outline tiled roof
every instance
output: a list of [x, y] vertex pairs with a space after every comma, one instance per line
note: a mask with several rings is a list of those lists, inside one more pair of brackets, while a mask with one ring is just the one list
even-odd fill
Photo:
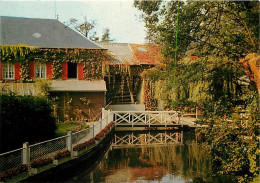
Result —
[[106, 84], [104, 80], [94, 81], [88, 81], [70, 80], [65, 80], [58, 81], [60, 80], [53, 80], [50, 87], [50, 91], [55, 92], [65, 91], [72, 92], [103, 92], [107, 91], [106, 88]]
[[139, 63], [139, 64], [143, 64], [154, 65], [161, 64], [161, 62], [163, 58], [163, 56], [161, 52], [162, 46], [154, 44], [130, 44], [130, 46], [136, 59]]
[[140, 65], [144, 64], [148, 65], [154, 65], [161, 64], [161, 62], [163, 58], [161, 51], [161, 47], [160, 45], [150, 44], [139, 44], [119, 43], [105, 43], [99, 42], [95, 44], [97, 44], [101, 47], [107, 49], [110, 54], [114, 57], [110, 60], [110, 64], [119, 64]]
[[0, 16], [0, 45], [12, 45], [25, 44], [30, 46], [34, 46], [42, 48], [73, 48], [94, 49], [102, 49], [94, 43], [85, 37], [57, 20], [53, 19], [40, 19], [32, 18], [10, 17]]
[[111, 64], [131, 64], [129, 65], [137, 64], [134, 57], [133, 53], [128, 43], [110, 43], [96, 42], [96, 44], [103, 48], [108, 49], [108, 51], [112, 56], [114, 58], [111, 58], [110, 63]]

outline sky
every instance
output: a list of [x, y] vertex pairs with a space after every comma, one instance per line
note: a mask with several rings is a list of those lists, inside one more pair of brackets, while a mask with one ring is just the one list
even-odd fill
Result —
[[57, 14], [60, 22], [67, 24], [71, 18], [77, 19], [82, 23], [84, 15], [88, 20], [92, 20], [96, 21], [96, 25], [95, 30], [100, 38], [105, 28], [110, 28], [110, 38], [114, 39], [114, 42], [123, 43], [140, 43], [140, 44], [145, 42], [145, 35], [146, 33], [144, 23], [140, 17], [141, 12], [136, 9], [133, 5], [133, 1], [131, 0], [112, 1], [108, 0], [104, 1], [91, 1], [87, 0], [75, 1], [44, 1], [40, 0], [24, 1], [12, 1], [0, 0], [0, 16], [9, 16], [31, 18], [38, 18], [57, 19]]

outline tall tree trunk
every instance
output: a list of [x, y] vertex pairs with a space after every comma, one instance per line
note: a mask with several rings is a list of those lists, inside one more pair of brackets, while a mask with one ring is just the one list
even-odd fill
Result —
[[255, 83], [258, 91], [259, 96], [260, 94], [260, 55], [259, 55], [255, 53], [249, 53], [245, 58], [240, 60], [240, 63], [244, 69], [246, 74], [250, 79], [252, 81]]

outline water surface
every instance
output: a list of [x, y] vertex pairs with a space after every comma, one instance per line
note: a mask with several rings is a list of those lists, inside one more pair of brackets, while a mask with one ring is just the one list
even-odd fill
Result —
[[105, 182], [109, 183], [132, 182], [150, 182], [148, 183], [159, 182], [165, 183], [172, 182], [180, 183], [185, 182], [229, 182], [229, 180], [222, 177], [212, 177], [211, 168], [207, 146], [197, 143], [193, 132], [181, 132], [183, 131], [169, 132], [164, 132], [156, 133], [152, 132], [132, 133], [116, 133], [109, 149], [104, 155], [94, 168], [92, 166], [91, 170], [87, 169], [79, 173], [67, 182]]

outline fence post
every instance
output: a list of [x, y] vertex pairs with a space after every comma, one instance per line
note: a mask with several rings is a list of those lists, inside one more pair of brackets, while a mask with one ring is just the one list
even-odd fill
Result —
[[107, 124], [112, 121], [111, 118], [111, 110], [109, 108], [108, 113]]
[[183, 112], [181, 112], [181, 127], [183, 127]]
[[103, 120], [102, 118], [100, 121], [100, 132], [102, 130], [102, 126]]
[[105, 112], [106, 112], [104, 108], [102, 108], [102, 114], [101, 118], [104, 119], [105, 117]]
[[94, 124], [92, 125], [93, 133], [93, 139], [95, 137], [95, 133]]
[[24, 143], [23, 144], [23, 151], [22, 160], [22, 164], [28, 165], [30, 161], [29, 145], [29, 144], [30, 143], [26, 142]]
[[67, 133], [68, 137], [67, 135], [67, 150], [71, 152], [72, 155], [72, 133], [73, 132], [69, 131]]
[[106, 117], [106, 125], [107, 125], [109, 120], [110, 112], [108, 112], [108, 115]]

